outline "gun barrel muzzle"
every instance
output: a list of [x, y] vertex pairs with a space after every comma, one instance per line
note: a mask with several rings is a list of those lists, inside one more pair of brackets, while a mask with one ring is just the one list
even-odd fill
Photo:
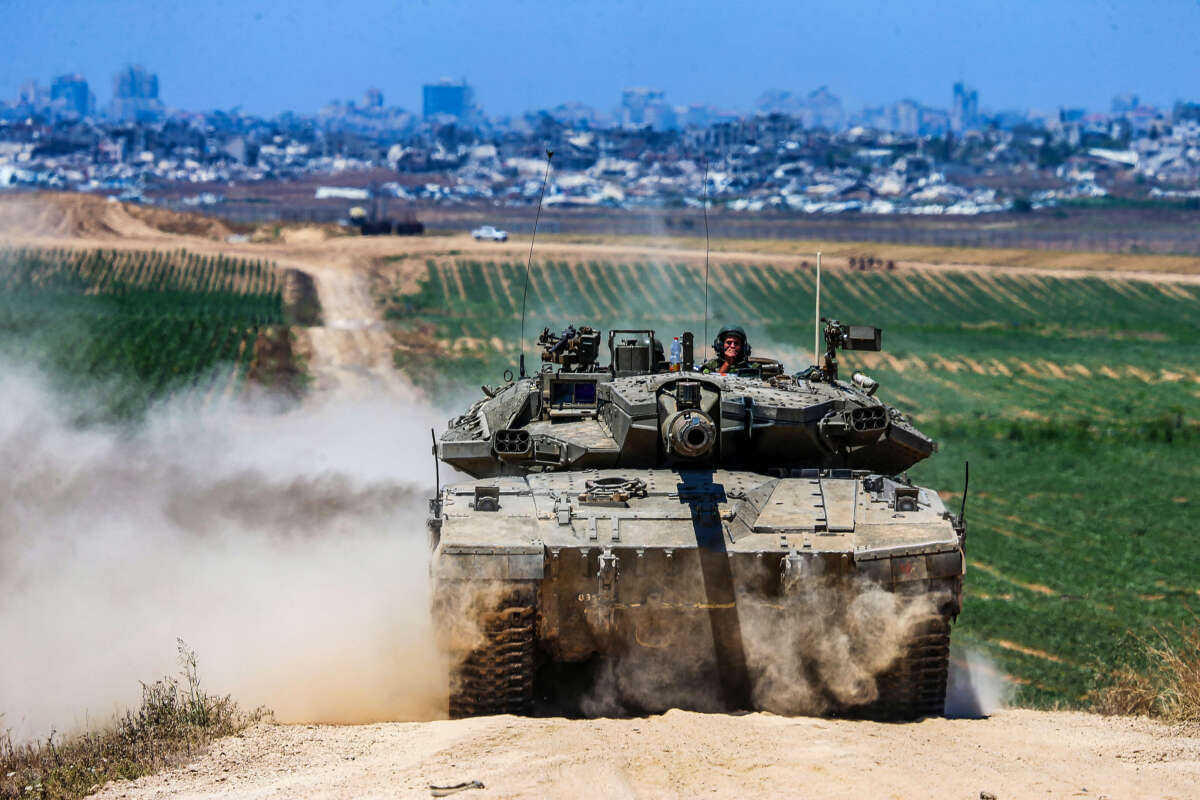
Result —
[[711, 418], [703, 412], [695, 409], [688, 409], [672, 415], [663, 423], [662, 432], [669, 453], [688, 458], [699, 458], [709, 453], [714, 447], [716, 440], [716, 428]]

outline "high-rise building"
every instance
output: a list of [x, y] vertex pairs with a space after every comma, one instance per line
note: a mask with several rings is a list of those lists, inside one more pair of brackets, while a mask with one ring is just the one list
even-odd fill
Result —
[[892, 129], [903, 134], [913, 136], [921, 134], [921, 127], [922, 107], [913, 99], [904, 99], [894, 104], [892, 108]]
[[952, 133], [960, 133], [970, 130], [976, 130], [979, 126], [978, 101], [978, 94], [976, 90], [967, 86], [961, 82], [956, 82], [953, 86], [953, 100], [950, 111], [950, 124]]
[[157, 99], [159, 90], [157, 74], [149, 73], [143, 66], [129, 66], [114, 75], [114, 96], [123, 99]]
[[39, 109], [49, 102], [49, 98], [44, 88], [40, 86], [36, 80], [32, 80], [24, 82], [19, 90], [18, 101], [18, 105]]
[[435, 84], [427, 84], [423, 86], [423, 116], [427, 119], [440, 115], [448, 115], [464, 121], [473, 115], [474, 108], [474, 90], [464, 81], [454, 81], [445, 77]]
[[369, 88], [364, 92], [363, 103], [364, 107], [368, 109], [378, 109], [383, 107], [383, 95], [380, 89], [374, 88]]
[[945, 135], [949, 130], [949, 116], [947, 110], [922, 107], [920, 115], [920, 128], [919, 133], [923, 135], [940, 137]]
[[622, 127], [633, 128], [648, 126], [657, 131], [672, 130], [678, 126], [675, 110], [665, 101], [665, 92], [660, 89], [638, 87], [623, 89], [620, 111], [620, 122]]
[[1123, 114], [1136, 110], [1140, 105], [1140, 99], [1138, 95], [1134, 93], [1129, 92], [1114, 96], [1111, 102], [1111, 112], [1114, 114]]
[[146, 121], [155, 119], [162, 114], [162, 105], [159, 99], [159, 86], [157, 76], [139, 65], [125, 67], [113, 76], [113, 86], [112, 117], [124, 121]]
[[828, 130], [838, 130], [843, 126], [845, 117], [844, 110], [840, 98], [832, 93], [827, 86], [822, 86], [808, 93], [802, 102], [800, 117], [806, 128], [822, 128]]
[[822, 86], [803, 96], [784, 90], [769, 90], [760, 95], [756, 102], [758, 110], [767, 113], [782, 113], [799, 119], [805, 128], [823, 128], [827, 130], [837, 130], [844, 126], [846, 116], [840, 98], [831, 92], [827, 86]]
[[714, 116], [712, 107], [706, 104], [695, 103], [688, 106], [686, 112], [685, 121], [688, 126], [699, 128], [706, 128], [712, 123]]
[[62, 109], [81, 118], [87, 116], [91, 110], [91, 99], [87, 82], [81, 75], [63, 75], [54, 79], [50, 91], [50, 98], [52, 103], [62, 102]]

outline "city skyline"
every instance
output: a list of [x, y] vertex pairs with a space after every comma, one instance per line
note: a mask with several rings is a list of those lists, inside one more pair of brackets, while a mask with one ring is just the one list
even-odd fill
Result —
[[[1111, 96], [1106, 109], [1059, 106], [1055, 111], [995, 109], [979, 104], [978, 88], [957, 80], [952, 86], [952, 100], [948, 105], [926, 104], [907, 96], [873, 106], [849, 107], [825, 85], [810, 91], [770, 89], [761, 92], [748, 109], [731, 110], [701, 103], [673, 104], [662, 89], [642, 86], [622, 88], [619, 105], [598, 108], [571, 101], [552, 107], [526, 110], [525, 115], [548, 113], [560, 121], [587, 119], [586, 126], [634, 128], [643, 125], [659, 130], [708, 126], [719, 120], [745, 119], [758, 114], [779, 112], [802, 120], [806, 126], [830, 129], [859, 125], [909, 133], [976, 130], [991, 125], [1008, 128], [1025, 121], [1039, 126], [1049, 119], [1078, 120], [1087, 115], [1120, 116], [1130, 112], [1157, 115], [1170, 112], [1170, 108], [1150, 104], [1136, 92], [1121, 92]], [[52, 119], [89, 117], [117, 121], [153, 122], [174, 114], [187, 115], [225, 113], [225, 108], [182, 108], [162, 102], [158, 95], [158, 75], [141, 64], [128, 64], [112, 75], [113, 95], [109, 103], [99, 103], [86, 77], [78, 74], [57, 75], [46, 86], [36, 79], [25, 80], [8, 112], [30, 107], [37, 113], [52, 111]], [[443, 78], [422, 84], [422, 103], [414, 110], [385, 103], [385, 95], [378, 87], [366, 86], [358, 97], [336, 98], [319, 109], [287, 109], [279, 113], [301, 117], [339, 117], [348, 113], [386, 114], [395, 122], [405, 119], [428, 122], [456, 118], [472, 127], [499, 123], [502, 128], [521, 115], [489, 114], [475, 102], [475, 88], [468, 81]], [[262, 116], [240, 109], [244, 116], [266, 120], [280, 115]], [[0, 96], [0, 112], [8, 100]], [[1177, 101], [1190, 109], [1194, 102]]]
[[[241, 5], [220, 1], [193, 8], [166, 8], [132, 0], [96, 5], [67, 0], [34, 4], [18, 0], [5, 4], [10, 28], [24, 32], [6, 52], [0, 74], [0, 97], [11, 99], [30, 78], [46, 84], [67, 73], [85, 76], [102, 107], [110, 103], [109, 78], [128, 64], [142, 64], [159, 76], [165, 106], [190, 110], [241, 108], [250, 114], [271, 115], [286, 110], [309, 112], [377, 86], [388, 104], [421, 113], [421, 87], [445, 76], [466, 79], [476, 91], [476, 102], [489, 116], [511, 115], [578, 101], [605, 113], [616, 107], [622, 90], [631, 86], [659, 87], [673, 105], [705, 104], [746, 112], [765, 89], [805, 92], [826, 85], [852, 109], [912, 98], [929, 107], [949, 107], [951, 84], [960, 80], [980, 91], [980, 109], [1052, 110], [1061, 106], [1107, 110], [1112, 96], [1130, 91], [1157, 105], [1192, 98], [1181, 76], [1198, 72], [1200, 48], [1188, 35], [1200, 20], [1197, 4], [1164, 3], [1151, 14], [1137, 4], [1119, 1], [1100, 8], [1074, 0], [1049, 7], [1034, 3], [982, 4], [934, 12], [934, 4], [919, 0], [901, 10], [878, 3], [854, 2], [835, 9], [764, 3], [753, 9], [702, 1], [688, 14], [615, 2], [595, 11], [565, 8], [541, 2], [515, 3], [502, 15], [473, 0], [447, 8], [364, 0], [351, 15], [334, 13], [309, 0]], [[662, 40], [664, 26], [679, 33], [674, 42]]]

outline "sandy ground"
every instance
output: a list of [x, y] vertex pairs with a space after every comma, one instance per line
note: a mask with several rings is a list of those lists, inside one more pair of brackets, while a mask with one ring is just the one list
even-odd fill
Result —
[[[984, 720], [933, 719], [906, 725], [777, 717], [769, 714], [710, 715], [676, 711], [648, 718], [587, 720], [495, 718], [354, 726], [263, 725], [215, 744], [209, 754], [184, 767], [129, 783], [112, 783], [96, 796], [105, 798], [212, 797], [262, 798], [430, 797], [429, 785], [479, 781], [486, 787], [465, 791], [460, 797], [690, 797], [694, 796], [869, 797], [1154, 797], [1200, 797], [1200, 730], [1174, 728], [1145, 720], [1103, 718], [1084, 714], [1008, 710]], [[418, 238], [324, 238], [324, 233], [294, 234], [279, 242], [232, 244], [200, 225], [187, 235], [166, 233], [115, 204], [89, 205], [90, 200], [68, 200], [65, 207], [6, 205], [0, 202], [0, 244], [49, 247], [170, 248], [270, 259], [313, 275], [323, 309], [325, 326], [308, 329], [317, 392], [386, 391], [404, 397], [414, 390], [390, 365], [391, 341], [368, 294], [369, 272], [390, 257], [396, 269], [420, 272], [427, 256], [465, 256], [498, 260], [524, 259], [529, 243], [475, 243], [468, 236]], [[704, 259], [703, 250], [549, 242], [538, 257]], [[755, 260], [799, 266], [802, 255], [714, 252], [714, 262]], [[1200, 283], [1200, 274], [1107, 273], [1107, 277]], [[971, 269], [1032, 274], [1038, 269], [900, 263], [900, 269]], [[1097, 273], [1052, 272], [1059, 276]], [[190, 229], [177, 219], [172, 228]]]
[[219, 741], [208, 755], [178, 769], [129, 783], [109, 784], [98, 798], [379, 798], [431, 797], [430, 787], [478, 781], [485, 786], [455, 795], [464, 798], [548, 797], [663, 798], [685, 797], [944, 798], [1192, 798], [1200, 781], [1200, 729], [1182, 730], [1139, 719], [1107, 718], [1078, 713], [1007, 710], [983, 720], [931, 719], [908, 725], [782, 717], [767, 714], [711, 715], [677, 711], [647, 718], [580, 720], [493, 717], [468, 720], [350, 726], [259, 726], [242, 736]]

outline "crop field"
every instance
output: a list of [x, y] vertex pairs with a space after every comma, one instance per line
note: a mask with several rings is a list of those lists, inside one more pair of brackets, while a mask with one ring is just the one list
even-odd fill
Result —
[[223, 392], [239, 384], [250, 370], [259, 335], [284, 322], [282, 295], [274, 266], [264, 262], [200, 256], [182, 251], [50, 250], [0, 249], [0, 353], [18, 362], [36, 365], [70, 395], [87, 391], [91, 405], [81, 418], [112, 421], [136, 418], [157, 400], [180, 388], [194, 389], [203, 394]]
[[[957, 641], [984, 650], [1017, 682], [1020, 702], [1038, 706], [1086, 706], [1089, 692], [1108, 685], [1121, 668], [1141, 666], [1141, 643], [1172, 635], [1173, 626], [1196, 626], [1193, 609], [1200, 609], [1200, 538], [1196, 534], [1196, 480], [1200, 473], [1200, 285], [1097, 276], [1083, 278], [989, 273], [986, 269], [951, 271], [826, 270], [822, 276], [822, 313], [845, 322], [883, 326], [884, 353], [845, 353], [843, 370], [862, 369], [881, 382], [880, 397], [905, 411], [940, 441], [941, 453], [910, 471], [915, 481], [936, 487], [957, 504], [961, 497], [964, 461], [970, 461], [967, 602], [956, 632]], [[375, 291], [385, 315], [399, 331], [396, 363], [446, 402], [461, 402], [517, 364], [524, 264], [442, 259], [430, 261], [416, 292], [381, 282]], [[543, 326], [651, 327], [666, 339], [688, 329], [703, 339], [703, 264], [583, 262], [536, 262], [529, 276], [526, 362], [536, 369], [535, 337]], [[729, 263], [711, 267], [709, 336], [726, 320], [746, 325], [757, 354], [778, 357], [791, 372], [812, 363], [814, 272], [811, 268]]]

